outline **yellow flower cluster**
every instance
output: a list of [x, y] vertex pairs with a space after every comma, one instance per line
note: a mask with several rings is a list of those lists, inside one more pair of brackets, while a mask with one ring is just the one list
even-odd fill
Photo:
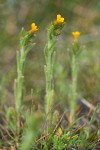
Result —
[[55, 20], [55, 24], [60, 24], [64, 22], [64, 18], [60, 16], [62, 15], [58, 14], [57, 17], [56, 22]]
[[38, 30], [38, 28], [35, 23], [32, 23], [31, 26], [31, 30], [29, 32], [30, 34], [33, 33]]
[[72, 33], [74, 40], [78, 40], [79, 35], [80, 37], [80, 32], [78, 31], [74, 32], [72, 32]]

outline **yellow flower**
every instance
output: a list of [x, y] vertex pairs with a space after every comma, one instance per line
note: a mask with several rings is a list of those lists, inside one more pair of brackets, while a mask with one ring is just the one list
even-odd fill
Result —
[[80, 32], [76, 31], [77, 32], [72, 32], [72, 33], [74, 40], [78, 40], [79, 35], [80, 37]]
[[62, 15], [58, 14], [57, 17], [56, 22], [55, 20], [55, 24], [60, 24], [64, 22], [64, 18], [60, 16]]
[[33, 33], [38, 30], [38, 27], [34, 24], [36, 23], [32, 23], [31, 26], [31, 30], [29, 32], [30, 34]]

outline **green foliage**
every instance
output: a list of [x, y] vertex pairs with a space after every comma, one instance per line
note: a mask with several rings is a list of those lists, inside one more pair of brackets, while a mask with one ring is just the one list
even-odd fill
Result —
[[[82, 150], [86, 150], [84, 149], [90, 150], [94, 149], [96, 145], [96, 141], [95, 138], [97, 137], [97, 133], [95, 132], [94, 131], [91, 135], [90, 133], [88, 138], [87, 134], [88, 135], [86, 130], [84, 129], [86, 128], [81, 128], [80, 131], [79, 135], [76, 131], [71, 132], [73, 131], [69, 131], [68, 131], [64, 133], [60, 136], [54, 135], [50, 135], [46, 140], [42, 141], [41, 142], [41, 146], [42, 144], [41, 148], [38, 149], [43, 150], [50, 150], [48, 149], [55, 150], [66, 150], [64, 149], [68, 150], [74, 148], [72, 149]], [[72, 130], [72, 128], [70, 129]]]
[[54, 136], [53, 141], [53, 149], [56, 150], [62, 150], [67, 147], [65, 146], [68, 144], [63, 143], [62, 138], [60, 138], [56, 136]]
[[[87, 131], [85, 129], [81, 131], [81, 133], [78, 139], [78, 148], [79, 150], [81, 149], [81, 150], [86, 150], [87, 149], [88, 150], [94, 149], [96, 145], [96, 142], [95, 139], [97, 135], [97, 133], [94, 132], [94, 133], [89, 134], [89, 137], [88, 137], [88, 134]], [[91, 138], [93, 136], [93, 138]], [[93, 135], [91, 136], [91, 135]]]
[[21, 50], [17, 51], [17, 75], [18, 73], [17, 78], [15, 81], [15, 85], [14, 89], [15, 95], [15, 99], [16, 105], [15, 103], [17, 113], [20, 113], [22, 108], [23, 99], [24, 95], [24, 90], [23, 86], [24, 74], [25, 63], [26, 57], [28, 53], [32, 48], [34, 44], [33, 43], [29, 45], [30, 39], [31, 38], [29, 33], [24, 30], [24, 29], [23, 27], [20, 35], [21, 36], [20, 39], [20, 49]]
[[[100, 44], [99, 27], [100, 21], [99, 16], [100, 2], [97, 0], [93, 1], [71, 0], [56, 1], [32, 0], [6, 0], [8, 1], [1, 0], [0, 9], [0, 17], [1, 21], [0, 28], [0, 90], [0, 148], [1, 148], [6, 145], [7, 149], [11, 149], [12, 144], [16, 149], [27, 150], [33, 149], [34, 150], [65, 150], [73, 149], [82, 150], [90, 150], [94, 149], [97, 143], [99, 133], [98, 129], [93, 129], [97, 117], [97, 108], [95, 109], [90, 121], [87, 118], [88, 125], [84, 125], [84, 127], [74, 126], [75, 124], [74, 120], [77, 95], [78, 90], [82, 96], [92, 100], [96, 105], [100, 98], [100, 54], [99, 50]], [[44, 30], [45, 26], [55, 15], [55, 13], [58, 14], [58, 10], [62, 13], [67, 23], [58, 24], [52, 23], [48, 29], [47, 43], [44, 50], [45, 58], [45, 63], [46, 91], [45, 90], [43, 67], [44, 63], [44, 58], [41, 50], [46, 40]], [[37, 22], [39, 25], [39, 32], [40, 38], [35, 39], [37, 44], [34, 51], [30, 52], [34, 45], [33, 39], [36, 34], [30, 35], [23, 27], [20, 36], [20, 47], [18, 48], [18, 35], [19, 31], [24, 24], [26, 29], [32, 20]], [[66, 109], [68, 109], [68, 101], [70, 105], [71, 118], [67, 117], [65, 127], [60, 135], [56, 135], [55, 128], [56, 124], [59, 124], [59, 115]], [[74, 41], [70, 50], [67, 51], [66, 47], [70, 47], [71, 40], [70, 35], [73, 30], [77, 30], [81, 31], [81, 36], [80, 41]], [[14, 89], [15, 95], [15, 100], [14, 102], [13, 89], [13, 81], [16, 75], [15, 66], [15, 50], [18, 49], [17, 53], [17, 76]], [[52, 105], [57, 102], [56, 100], [65, 105], [57, 107], [59, 114], [51, 113], [51, 109], [56, 112], [56, 107]], [[46, 130], [45, 123], [47, 120], [47, 131], [49, 126], [50, 131], [48, 135], [42, 131]], [[57, 53], [57, 66], [55, 62], [56, 43], [59, 50]], [[57, 36], [61, 34], [62, 29], [65, 25], [63, 36], [57, 39]], [[85, 45], [84, 52], [80, 55], [81, 52], [80, 45]], [[46, 93], [45, 101], [46, 105], [42, 107], [45, 93]], [[31, 99], [30, 89], [33, 88], [33, 96]], [[44, 115], [44, 119], [41, 126], [41, 115]], [[56, 75], [54, 75], [54, 68], [56, 68]], [[70, 119], [72, 127], [68, 125]], [[70, 58], [70, 62], [68, 62], [68, 57]], [[54, 94], [56, 96], [54, 102]], [[46, 115], [43, 114], [45, 110]], [[55, 82], [55, 89], [54, 86], [54, 80]]]
[[46, 93], [45, 102], [46, 104], [45, 108], [47, 116], [47, 121], [50, 127], [51, 118], [51, 114], [50, 113], [52, 112], [50, 112], [53, 105], [54, 89], [54, 83], [53, 78], [54, 74], [55, 58], [55, 54], [54, 47], [56, 43], [55, 31], [58, 30], [60, 31], [63, 27], [61, 23], [59, 26], [58, 26], [54, 24], [51, 24], [48, 30], [48, 40], [44, 50], [46, 65], [44, 67], [45, 71], [46, 83]]
[[30, 114], [29, 112], [25, 114], [26, 121], [25, 126], [24, 133], [23, 134], [22, 141], [20, 145], [20, 148], [18, 149], [23, 150], [29, 150], [33, 147], [35, 146], [35, 142], [37, 138], [40, 131], [40, 123], [41, 119], [39, 114], [34, 112]]
[[78, 72], [79, 66], [78, 68], [78, 63], [79, 55], [81, 51], [80, 46], [78, 40], [78, 39], [73, 41], [75, 42], [72, 44], [72, 49], [70, 51], [70, 55], [69, 53], [70, 57], [70, 61], [71, 75], [71, 80], [72, 80], [71, 82], [69, 94], [69, 101], [71, 113], [70, 114], [70, 121], [74, 120], [75, 118], [75, 110], [76, 106], [77, 94], [77, 84]]
[[8, 107], [10, 108], [6, 108], [6, 115], [8, 123], [8, 129], [11, 130], [15, 135], [16, 133], [16, 126], [17, 118], [17, 114], [14, 108], [12, 107]]

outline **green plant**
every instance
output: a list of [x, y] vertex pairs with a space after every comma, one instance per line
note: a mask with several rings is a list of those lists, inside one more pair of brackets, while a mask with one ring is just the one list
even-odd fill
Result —
[[70, 122], [72, 122], [75, 118], [75, 109], [76, 105], [77, 93], [77, 80], [78, 66], [78, 60], [80, 52], [81, 52], [80, 47], [78, 40], [78, 38], [80, 34], [80, 32], [72, 32], [74, 39], [74, 43], [72, 45], [72, 49], [70, 53], [70, 59], [71, 67], [72, 79], [70, 91], [69, 96], [70, 111]]
[[26, 57], [28, 53], [32, 48], [34, 44], [32, 41], [32, 37], [34, 37], [34, 33], [37, 29], [38, 30], [36, 25], [33, 23], [32, 22], [31, 29], [31, 30], [27, 32], [27, 31], [24, 30], [24, 28], [22, 28], [20, 36], [20, 49], [21, 50], [17, 51], [17, 79], [15, 81], [14, 91], [15, 95], [15, 106], [17, 114], [17, 126], [19, 129], [20, 125], [20, 119], [22, 111], [23, 106], [22, 105], [24, 97], [24, 88], [23, 84], [24, 80], [24, 73], [25, 65]]
[[36, 143], [35, 142], [37, 137], [38, 137], [40, 130], [41, 118], [41, 114], [40, 116], [39, 112], [37, 112], [33, 111], [32, 113], [28, 112], [25, 114], [26, 122], [25, 121], [25, 126], [23, 134], [22, 139], [20, 146], [20, 148], [18, 149], [23, 150], [30, 150], [32, 148], [36, 147]]
[[54, 136], [53, 141], [53, 149], [56, 150], [62, 150], [66, 148], [67, 147], [67, 143], [66, 145], [63, 140], [61, 140], [63, 139], [57, 136]]
[[[70, 91], [69, 94], [70, 113], [70, 117], [68, 117], [68, 110], [67, 112], [68, 107], [64, 106], [65, 112], [62, 108], [61, 102], [58, 107], [52, 107], [54, 103], [54, 79], [53, 79], [55, 63], [55, 50], [54, 48], [57, 42], [57, 36], [60, 35], [62, 29], [64, 25], [64, 19], [61, 15], [57, 15], [57, 19], [49, 26], [48, 31], [48, 37], [44, 52], [45, 56], [45, 61], [46, 63], [44, 67], [45, 71], [46, 83], [45, 110], [46, 114], [45, 119], [47, 122], [45, 130], [47, 134], [43, 133], [45, 121], [42, 122], [44, 124], [41, 124], [41, 119], [43, 113], [43, 109], [39, 103], [34, 100], [34, 93], [32, 89], [30, 97], [26, 98], [26, 103], [23, 103], [24, 99], [24, 76], [25, 64], [27, 55], [32, 48], [34, 44], [32, 40], [34, 36], [34, 32], [38, 30], [37, 26], [33, 22], [30, 31], [26, 31], [22, 28], [20, 39], [20, 49], [17, 53], [17, 78], [15, 81], [15, 85], [14, 89], [15, 95], [15, 108], [13, 107], [4, 106], [5, 95], [5, 91], [3, 94], [3, 88], [6, 92], [4, 85], [4, 81], [8, 83], [6, 79], [5, 81], [6, 75], [0, 83], [1, 108], [5, 111], [0, 113], [0, 148], [5, 149], [3, 146], [6, 146], [6, 149], [11, 149], [28, 150], [58, 150], [67, 150], [71, 149], [84, 150], [93, 150], [98, 142], [99, 132], [96, 128], [98, 125], [97, 117], [97, 113], [98, 105], [93, 113], [92, 117], [88, 114], [86, 119], [83, 115], [75, 119], [75, 111], [77, 95], [77, 83], [79, 64], [78, 66], [79, 60], [79, 55], [81, 51], [78, 39], [80, 32], [73, 32], [74, 41], [72, 45], [72, 48], [70, 52], [70, 58], [72, 78]], [[69, 87], [67, 83], [65, 85], [66, 71], [64, 65], [57, 65], [58, 73], [60, 69], [60, 74], [57, 74], [59, 82], [58, 84], [60, 89], [57, 95], [57, 99], [67, 99], [67, 92]], [[52, 112], [52, 108], [57, 108], [56, 110]], [[41, 98], [41, 94], [37, 92], [37, 94]], [[67, 120], [70, 118], [71, 125]], [[59, 118], [63, 111], [64, 111], [63, 115]], [[98, 65], [96, 69], [98, 71]], [[61, 79], [59, 77], [61, 73]], [[8, 98], [8, 104], [10, 98]], [[70, 71], [67, 70], [68, 74]], [[38, 89], [35, 87], [36, 91]], [[38, 99], [35, 97], [36, 101]], [[95, 121], [97, 122], [95, 126]], [[6, 118], [4, 115], [5, 112]], [[36, 67], [36, 63], [34, 66]], [[38, 85], [37, 80], [36, 83]], [[62, 93], [66, 93], [65, 95]], [[93, 129], [92, 127], [93, 124]]]
[[62, 27], [63, 29], [64, 23], [64, 18], [61, 17], [61, 15], [57, 15], [57, 20], [53, 23], [52, 23], [48, 29], [48, 40], [44, 50], [46, 65], [44, 67], [45, 71], [46, 83], [46, 93], [45, 102], [46, 104], [45, 109], [47, 117], [47, 120], [48, 124], [50, 123], [51, 119], [51, 109], [53, 104], [54, 88], [53, 76], [54, 72], [54, 68], [55, 54], [54, 47], [56, 43], [57, 40], [56, 37], [57, 36], [60, 34]]

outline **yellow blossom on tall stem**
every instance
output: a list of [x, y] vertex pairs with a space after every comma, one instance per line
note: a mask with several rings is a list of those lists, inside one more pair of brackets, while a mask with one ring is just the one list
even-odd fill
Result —
[[38, 30], [38, 28], [35, 23], [32, 23], [31, 26], [31, 30], [29, 32], [30, 34], [33, 33]]
[[55, 24], [60, 24], [64, 22], [64, 18], [59, 14], [58, 13], [57, 18], [55, 22]]
[[72, 32], [72, 33], [74, 40], [78, 40], [79, 35], [80, 37], [80, 32], [78, 31], [74, 32]]

